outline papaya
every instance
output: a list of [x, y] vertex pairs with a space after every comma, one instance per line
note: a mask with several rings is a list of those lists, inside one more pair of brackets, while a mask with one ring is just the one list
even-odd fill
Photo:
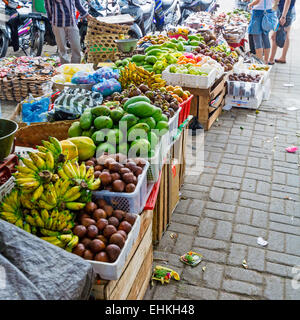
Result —
[[156, 107], [155, 111], [152, 116], [153, 118], [156, 122], [160, 121], [162, 114], [162, 109], [158, 107]]
[[94, 125], [98, 130], [102, 129], [107, 128], [109, 129], [113, 127], [113, 122], [111, 118], [107, 116], [98, 116], [94, 121]]
[[137, 122], [140, 123], [145, 123], [151, 128], [149, 129], [154, 129], [156, 126], [156, 122], [153, 117], [148, 117], [146, 118], [141, 119]]
[[154, 56], [147, 56], [145, 60], [146, 63], [152, 65], [153, 65], [157, 62], [157, 58]]
[[114, 123], [118, 123], [123, 116], [125, 112], [124, 111], [121, 107], [117, 107], [117, 108], [110, 110], [110, 116]]
[[[137, 124], [138, 120], [138, 119], [135, 115], [131, 114], [125, 114], [120, 120], [120, 122], [125, 122], [127, 123], [127, 129], [128, 129], [132, 127], [136, 124]], [[120, 124], [121, 127], [121, 123]]]
[[80, 122], [78, 121], [74, 121], [76, 122], [73, 122], [68, 131], [68, 136], [70, 137], [74, 137], [81, 136], [82, 132], [81, 125], [80, 127]]
[[151, 103], [151, 101], [148, 97], [144, 96], [137, 96], [133, 97], [127, 100], [123, 106], [123, 108], [126, 112], [127, 111], [127, 107], [131, 104], [141, 101], [142, 101], [146, 102]]
[[94, 155], [96, 148], [96, 147], [92, 139], [88, 137], [73, 137], [68, 139], [70, 141], [74, 144], [75, 144], [78, 150], [78, 156], [80, 161], [84, 161], [89, 159], [94, 156]]
[[92, 118], [91, 108], [86, 108], [80, 118], [80, 127], [84, 130], [89, 130], [92, 124], [93, 116]]
[[62, 147], [62, 153], [67, 156], [67, 160], [71, 160], [76, 158], [77, 156], [78, 158], [78, 151], [77, 147], [74, 143], [69, 140], [61, 140], [60, 143]]
[[131, 114], [133, 114], [138, 117], [145, 118], [153, 115], [156, 110], [156, 107], [151, 104], [147, 102], [141, 101], [139, 101], [129, 105], [127, 108], [127, 112]]
[[110, 111], [109, 107], [108, 107], [104, 105], [99, 105], [101, 106], [97, 106], [91, 109], [92, 114], [97, 117], [102, 116], [108, 116], [110, 115]]
[[106, 142], [104, 143], [103, 143], [99, 145], [98, 146], [96, 150], [96, 156], [97, 158], [103, 154], [103, 153], [107, 152], [109, 154], [115, 154], [116, 152], [116, 148], [110, 144]]
[[164, 114], [162, 114], [160, 118], [157, 122], [161, 121], [168, 122], [169, 121], [168, 117]]
[[143, 62], [145, 59], [145, 55], [137, 54], [135, 55], [133, 55], [132, 58], [132, 62], [139, 63], [139, 62]]
[[164, 121], [159, 121], [157, 124], [155, 129], [159, 130], [158, 134], [161, 136], [163, 136], [165, 134], [169, 131], [169, 127], [168, 122]]

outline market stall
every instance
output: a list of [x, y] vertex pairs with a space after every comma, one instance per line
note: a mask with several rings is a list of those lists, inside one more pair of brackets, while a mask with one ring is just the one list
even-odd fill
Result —
[[[12, 117], [13, 122], [6, 151], [2, 156], [0, 196], [2, 201], [0, 208], [0, 218], [29, 233], [41, 243], [56, 245], [61, 252], [67, 251], [91, 266], [96, 276], [93, 282], [92, 295], [97, 299], [142, 299], [151, 278], [153, 244], [158, 243], [169, 224], [174, 210], [179, 200], [179, 193], [185, 174], [185, 151], [188, 127], [193, 115], [207, 131], [220, 115], [225, 104], [240, 106], [236, 99], [267, 98], [266, 88], [269, 81], [270, 67], [245, 64], [226, 40], [237, 33], [237, 41], [243, 35], [245, 18], [241, 18], [242, 12], [225, 16], [214, 17], [206, 13], [189, 17], [185, 26], [169, 28], [164, 34], [147, 35], [134, 44], [127, 37], [128, 25], [116, 25], [98, 21], [90, 22], [86, 42], [88, 49], [88, 63], [58, 66], [45, 61], [41, 71], [41, 61], [34, 59], [15, 59], [9, 63], [25, 63], [37, 66], [29, 77], [37, 77], [47, 70], [47, 81], [51, 84], [46, 91], [13, 97], [17, 102], [22, 98]], [[170, 279], [158, 277], [166, 272], [178, 279], [176, 273], [156, 270], [154, 278], [162, 282]], [[120, 40], [131, 45], [125, 48], [119, 45]], [[3, 60], [3, 71], [9, 62]], [[99, 35], [105, 29], [105, 37]]]

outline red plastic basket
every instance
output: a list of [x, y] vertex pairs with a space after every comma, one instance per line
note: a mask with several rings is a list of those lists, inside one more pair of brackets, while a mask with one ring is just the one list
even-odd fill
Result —
[[158, 180], [153, 187], [153, 188], [147, 200], [146, 204], [144, 208], [144, 210], [153, 210], [155, 206], [159, 190], [161, 178], [162, 173], [162, 169], [159, 174], [159, 176]]
[[192, 100], [194, 96], [192, 94], [188, 99], [181, 103], [180, 106], [182, 108], [180, 112], [179, 117], [178, 126], [179, 126], [186, 120], [190, 113], [191, 103]]
[[188, 38], [188, 37], [182, 34], [177, 34], [175, 35], [168, 35], [168, 37], [172, 39], [173, 38], [175, 38], [177, 41], [179, 37], [181, 37], [185, 39], [187, 42]]

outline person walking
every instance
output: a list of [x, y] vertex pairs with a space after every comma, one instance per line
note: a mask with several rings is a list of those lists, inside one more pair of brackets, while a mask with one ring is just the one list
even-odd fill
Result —
[[267, 64], [269, 60], [270, 50], [271, 45], [270, 44], [269, 36], [269, 32], [265, 32], [262, 28], [262, 22], [264, 14], [264, 11], [272, 12], [272, 0], [255, 0], [248, 5], [249, 10], [253, 9], [252, 12], [251, 19], [249, 24], [248, 31], [249, 35], [252, 35], [253, 40], [255, 49], [256, 55], [260, 60], [263, 60]]
[[48, 18], [52, 26], [53, 33], [54, 33], [57, 45], [60, 58], [62, 64], [70, 63], [67, 51], [67, 41], [69, 41], [71, 49], [71, 63], [81, 63], [81, 50], [79, 30], [78, 29], [75, 18], [75, 8], [79, 11], [81, 18], [85, 18], [89, 19], [91, 17], [88, 13], [83, 7], [80, 0], [45, 0], [45, 9], [46, 9]]
[[292, 22], [295, 20], [296, 13], [295, 15], [295, 1], [297, 0], [280, 0], [278, 3], [277, 14], [278, 19], [279, 17], [279, 22], [282, 27], [283, 27], [285, 32], [286, 32], [286, 36], [281, 56], [279, 59], [274, 59], [278, 48], [276, 40], [277, 32], [279, 31], [273, 32], [273, 33], [271, 37], [272, 41], [272, 49], [270, 58], [269, 63], [269, 65], [273, 65], [275, 62], [278, 63], [285, 64], [286, 62], [286, 58], [290, 43], [290, 34]]

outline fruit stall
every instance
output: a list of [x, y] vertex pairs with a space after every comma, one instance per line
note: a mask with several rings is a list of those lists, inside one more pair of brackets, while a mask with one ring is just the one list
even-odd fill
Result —
[[169, 29], [165, 34], [148, 35], [126, 48], [119, 43], [126, 43], [129, 26], [120, 24], [116, 25], [90, 20], [86, 41], [88, 55], [86, 63], [59, 65], [56, 60], [40, 60], [36, 58], [0, 60], [2, 82], [13, 81], [25, 70], [30, 70], [27, 80], [46, 82], [45, 91], [34, 92], [29, 90], [13, 95], [7, 88], [3, 88], [2, 95], [19, 102], [10, 120], [1, 119], [0, 128], [5, 134], [0, 143], [6, 147], [0, 155], [0, 218], [20, 229], [47, 246], [57, 246], [61, 252], [69, 252], [73, 258], [87, 263], [95, 275], [92, 281], [92, 296], [96, 299], [143, 299], [152, 276], [153, 246], [159, 243], [170, 222], [174, 210], [180, 199], [180, 189], [184, 181], [187, 139], [190, 120], [195, 117], [207, 131], [220, 115], [225, 104], [240, 107], [242, 96], [249, 103], [254, 99], [261, 100], [267, 97], [266, 89], [269, 82], [270, 67], [243, 62], [238, 54], [217, 31], [216, 25], [229, 23], [237, 27], [244, 18], [237, 19], [238, 12], [226, 19], [219, 17], [214, 20], [209, 14], [203, 15], [203, 22], [199, 24], [192, 16], [188, 21], [188, 25]]

